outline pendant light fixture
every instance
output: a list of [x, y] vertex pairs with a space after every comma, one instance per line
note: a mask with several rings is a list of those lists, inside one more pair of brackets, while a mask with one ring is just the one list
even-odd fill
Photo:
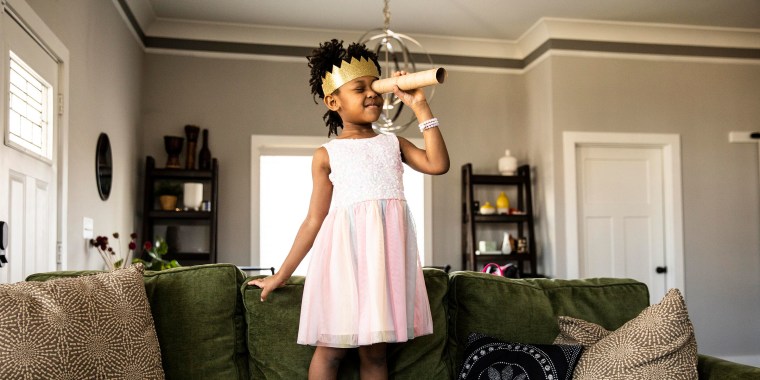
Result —
[[[359, 40], [376, 53], [381, 67], [381, 79], [391, 77], [393, 72], [404, 71], [411, 73], [434, 68], [432, 59], [419, 42], [409, 36], [394, 32], [390, 28], [391, 13], [389, 7], [389, 0], [384, 0], [383, 14], [384, 18], [384, 27], [367, 31]], [[383, 94], [383, 111], [379, 119], [373, 124], [373, 128], [380, 133], [395, 134], [404, 131], [409, 125], [416, 124], [416, 119], [413, 115], [409, 117], [402, 114], [405, 105], [392, 93]], [[434, 92], [434, 87], [430, 87], [427, 96], [428, 102], [432, 99]], [[419, 53], [414, 53], [408, 48], [411, 44]], [[415, 59], [421, 59], [426, 62], [416, 62]]]

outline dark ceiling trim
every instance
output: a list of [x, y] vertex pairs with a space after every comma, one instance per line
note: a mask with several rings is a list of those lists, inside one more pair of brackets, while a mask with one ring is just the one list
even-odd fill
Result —
[[122, 10], [126, 16], [131, 26], [144, 46], [146, 46], [146, 36], [133, 13], [127, 4], [125, 0], [117, 0]]
[[201, 40], [171, 38], [161, 37], [147, 37], [145, 43], [146, 48], [193, 51], [229, 53], [263, 55], [285, 56], [294, 57], [305, 57], [311, 53], [314, 48], [294, 46], [275, 45], [235, 42], [228, 42]]
[[576, 40], [552, 39], [550, 49], [584, 51], [605, 52], [635, 54], [662, 55], [719, 58], [760, 59], [760, 49], [725, 47], [682, 45], [656, 44], [592, 41]]
[[[556, 50], [632, 54], [695, 57], [749, 59], [760, 59], [760, 49], [704, 46], [657, 44], [555, 39], [549, 39], [531, 52], [523, 59], [515, 59], [436, 54], [430, 54], [431, 58], [436, 65], [449, 65], [506, 69], [523, 69], [550, 51]], [[305, 57], [311, 54], [313, 48], [309, 47], [260, 44], [254, 43], [213, 41], [164, 37], [152, 37], [145, 34], [125, 0], [117, 0], [145, 48], [149, 48], [186, 51], [211, 52], [294, 57]], [[428, 58], [423, 54], [412, 54], [415, 61], [425, 62]]]

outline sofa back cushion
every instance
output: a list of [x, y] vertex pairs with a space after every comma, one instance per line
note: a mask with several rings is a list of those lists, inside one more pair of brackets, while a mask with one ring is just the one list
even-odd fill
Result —
[[229, 264], [206, 264], [145, 273], [146, 290], [156, 325], [167, 379], [235, 379], [242, 380], [248, 378], [245, 339], [245, 327], [242, 300], [238, 290], [245, 277], [236, 266]]
[[[301, 302], [305, 277], [294, 276], [281, 288], [270, 294], [266, 302], [260, 302], [261, 289], [243, 284], [242, 291], [246, 312], [249, 364], [251, 379], [306, 379], [309, 365], [315, 347], [300, 345], [296, 343], [299, 324]], [[408, 342], [388, 345], [388, 369], [391, 378], [425, 379], [430, 378], [442, 379], [451, 378], [449, 355], [446, 348], [447, 334], [447, 304], [448, 276], [443, 271], [425, 268], [423, 272], [428, 294], [434, 326], [434, 334], [416, 338]], [[352, 350], [342, 364], [339, 373], [339, 379], [359, 379], [356, 351]], [[256, 276], [245, 281], [260, 277]]]
[[[167, 379], [248, 379], [242, 300], [238, 291], [244, 277], [236, 266], [228, 264], [209, 264], [170, 269], [165, 271], [145, 272], [143, 279], [160, 346], [163, 368]], [[93, 271], [55, 272], [31, 275], [27, 280], [40, 281], [62, 277], [73, 277], [93, 273]]]
[[469, 334], [481, 333], [506, 341], [533, 344], [551, 344], [559, 333], [558, 316], [571, 316], [596, 323], [608, 329], [614, 330], [639, 314], [648, 304], [649, 297], [646, 285], [638, 281], [627, 279], [593, 279], [571, 280], [531, 279], [512, 279], [475, 272], [456, 272], [451, 275], [448, 304], [450, 317], [449, 347], [456, 367], [461, 363]]

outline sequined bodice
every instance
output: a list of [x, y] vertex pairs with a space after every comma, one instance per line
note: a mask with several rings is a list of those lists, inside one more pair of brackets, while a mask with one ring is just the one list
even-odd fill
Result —
[[333, 184], [333, 194], [331, 208], [348, 206], [352, 204], [369, 200], [382, 199], [404, 199], [403, 182], [403, 170], [398, 139], [395, 135], [381, 135], [372, 138], [356, 139], [335, 139], [324, 145], [328, 152], [331, 170], [329, 177]]

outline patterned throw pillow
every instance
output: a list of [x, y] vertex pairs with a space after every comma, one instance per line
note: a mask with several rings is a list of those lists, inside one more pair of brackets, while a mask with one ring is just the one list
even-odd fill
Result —
[[0, 379], [164, 379], [157, 337], [143, 282], [143, 267], [133, 266], [126, 269], [83, 277], [52, 280], [45, 282], [24, 282], [0, 285]]
[[572, 378], [573, 370], [583, 350], [581, 345], [535, 345], [505, 342], [480, 334], [469, 334], [466, 350], [466, 356], [457, 379], [500, 380], [543, 380], [567, 380]]
[[574, 379], [621, 379], [697, 379], [697, 347], [693, 327], [689, 319], [685, 303], [678, 289], [671, 289], [659, 304], [652, 305], [641, 312], [639, 316], [628, 322], [613, 332], [608, 331], [596, 324], [569, 317], [559, 317], [560, 333], [554, 344], [582, 344], [586, 349], [575, 370]]

